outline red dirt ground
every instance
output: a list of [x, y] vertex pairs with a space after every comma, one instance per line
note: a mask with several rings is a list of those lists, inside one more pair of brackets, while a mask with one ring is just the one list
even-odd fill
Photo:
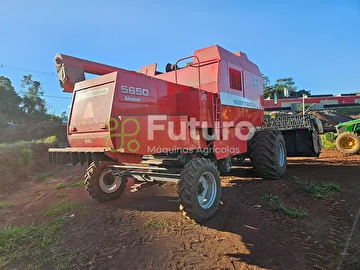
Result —
[[[201, 225], [185, 219], [179, 210], [179, 203], [176, 190], [176, 184], [168, 183], [159, 187], [152, 186], [133, 193], [128, 188], [126, 193], [116, 201], [101, 204], [89, 197], [83, 187], [72, 187], [56, 190], [55, 186], [61, 182], [72, 183], [81, 180], [85, 167], [66, 167], [54, 169], [54, 176], [47, 179], [12, 183], [10, 188], [0, 190], [0, 200], [15, 203], [10, 213], [0, 208], [0, 228], [9, 225], [29, 224], [33, 222], [41, 222], [41, 218], [36, 215], [55, 202], [65, 200], [82, 202], [81, 209], [70, 211], [67, 215], [75, 214], [65, 224], [61, 231], [61, 237], [56, 246], [66, 252], [75, 254], [68, 269], [278, 269], [360, 269], [360, 222], [353, 226], [360, 207], [360, 156], [344, 157], [334, 149], [323, 151], [320, 158], [289, 158], [288, 163], [288, 171], [285, 179], [274, 181], [264, 181], [256, 177], [247, 161], [240, 166], [235, 167], [229, 175], [222, 177], [223, 194], [222, 203], [216, 215], [210, 220]], [[319, 183], [332, 182], [341, 185], [341, 191], [324, 200], [316, 199], [304, 190], [304, 182], [313, 180]], [[262, 194], [278, 195], [289, 208], [308, 211], [308, 218], [293, 218], [280, 211], [273, 211], [266, 200], [261, 197]], [[15, 261], [10, 267], [20, 269], [29, 262]], [[68, 194], [65, 198], [56, 197], [58, 193]]]

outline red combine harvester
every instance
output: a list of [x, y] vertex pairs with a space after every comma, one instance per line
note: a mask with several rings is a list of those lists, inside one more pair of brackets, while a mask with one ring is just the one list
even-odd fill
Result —
[[[248, 59], [246, 54], [240, 52], [232, 53], [219, 46], [215, 45], [195, 51], [193, 56], [180, 59], [174, 64], [166, 64], [166, 72], [158, 72], [156, 63], [142, 67], [139, 72], [131, 71], [59, 54], [55, 58], [56, 67], [61, 85], [65, 92], [74, 93], [69, 117], [67, 134], [70, 147], [49, 149], [49, 161], [56, 164], [88, 164], [85, 179], [86, 188], [91, 196], [101, 202], [105, 202], [118, 198], [125, 190], [129, 177], [145, 183], [151, 182], [178, 181], [178, 191], [182, 207], [188, 216], [199, 222], [210, 218], [217, 210], [221, 195], [220, 174], [230, 172], [234, 158], [250, 158], [255, 171], [264, 179], [280, 179], [285, 175], [287, 164], [287, 156], [318, 156], [321, 148], [319, 137], [319, 121], [308, 115], [287, 117], [272, 119], [264, 119], [262, 76], [258, 67]], [[92, 73], [100, 76], [86, 80], [85, 73]], [[179, 63], [189, 60], [181, 67]]]

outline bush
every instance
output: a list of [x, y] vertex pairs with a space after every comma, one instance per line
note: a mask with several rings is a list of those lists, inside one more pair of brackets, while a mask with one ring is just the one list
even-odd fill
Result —
[[32, 165], [34, 162], [34, 153], [32, 149], [28, 148], [23, 148], [21, 151], [21, 160], [23, 164], [23, 165], [28, 166]]

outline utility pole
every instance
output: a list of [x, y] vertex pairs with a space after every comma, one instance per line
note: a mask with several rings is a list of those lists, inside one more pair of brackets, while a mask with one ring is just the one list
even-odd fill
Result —
[[303, 115], [305, 115], [305, 94], [303, 94]]

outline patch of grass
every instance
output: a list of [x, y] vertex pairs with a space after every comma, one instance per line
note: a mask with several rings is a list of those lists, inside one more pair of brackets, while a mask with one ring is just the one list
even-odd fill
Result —
[[32, 165], [34, 162], [34, 153], [32, 149], [26, 147], [22, 149], [20, 154], [21, 156], [21, 161], [23, 165], [28, 166]]
[[52, 144], [57, 142], [57, 140], [56, 136], [49, 136], [49, 137], [37, 140], [33, 140], [29, 141], [21, 140], [15, 142], [9, 143], [0, 143], [0, 149], [2, 148], [6, 148], [23, 147], [28, 147], [33, 144], [42, 144], [40, 143], [47, 144]]
[[13, 227], [5, 227], [0, 230], [0, 252], [2, 253], [8, 251], [15, 251], [15, 249], [28, 241], [33, 241], [36, 234], [39, 233], [39, 227], [33, 226], [17, 226]]
[[46, 216], [58, 216], [67, 212], [73, 210], [77, 208], [82, 204], [78, 202], [73, 202], [63, 201], [61, 202], [57, 202], [52, 205], [42, 212], [41, 215]]
[[49, 172], [43, 172], [45, 173], [41, 173], [35, 176], [35, 179], [39, 180], [43, 180], [50, 177], [54, 175], [53, 173]]
[[1, 202], [0, 200], [0, 209], [5, 209], [10, 208], [14, 206], [14, 204], [9, 202]]
[[340, 192], [341, 190], [341, 188], [339, 184], [331, 183], [326, 183], [324, 184], [323, 185], [323, 186], [326, 190], [331, 191], [336, 191]]
[[315, 181], [306, 181], [304, 185], [304, 190], [311, 194], [311, 196], [317, 199], [326, 199], [332, 195], [334, 191], [341, 191], [341, 189], [340, 185], [332, 183], [327, 183], [321, 184]]
[[45, 229], [40, 243], [40, 247], [43, 248], [44, 248], [55, 242], [56, 238], [55, 237], [62, 226], [64, 221], [66, 220], [66, 217], [59, 217], [58, 219], [57, 217], [54, 221], [47, 225]]
[[59, 183], [61, 184], [56, 185], [56, 189], [60, 189], [65, 188], [68, 186], [64, 183]]
[[[44, 269], [48, 263], [55, 262], [55, 257], [58, 261], [64, 259], [58, 256], [56, 249], [60, 229], [61, 229], [66, 219], [65, 217], [60, 217], [49, 222], [38, 225], [23, 226], [9, 226], [0, 229], [0, 268], [2, 269], [10, 263], [17, 260], [19, 261], [31, 261], [32, 263], [28, 265], [27, 269]], [[54, 254], [51, 256], [47, 256], [50, 251]]]
[[39, 143], [52, 144], [57, 142], [57, 140], [56, 136], [51, 136], [41, 139], [40, 139], [35, 142]]
[[67, 184], [65, 183], [61, 183], [56, 186], [56, 189], [59, 189], [71, 187], [75, 187], [84, 186], [84, 182], [83, 181], [80, 181], [76, 182]]
[[164, 221], [151, 220], [144, 222], [144, 227], [149, 228], [173, 228], [172, 224], [168, 222]]
[[77, 181], [79, 182], [72, 183], [67, 186], [71, 187], [75, 187], [84, 186], [84, 181]]
[[60, 198], [66, 197], [68, 195], [64, 193], [57, 193], [56, 196]]
[[272, 210], [277, 211], [282, 211], [289, 216], [296, 218], [303, 218], [308, 216], [308, 215], [307, 211], [303, 210], [297, 210], [289, 209], [282, 201], [280, 197], [275, 195], [269, 194], [264, 194], [260, 197], [268, 201]]
[[26, 147], [32, 144], [32, 142], [31, 141], [27, 141], [22, 140], [12, 143], [0, 143], [0, 150], [1, 148], [5, 148], [22, 147]]

